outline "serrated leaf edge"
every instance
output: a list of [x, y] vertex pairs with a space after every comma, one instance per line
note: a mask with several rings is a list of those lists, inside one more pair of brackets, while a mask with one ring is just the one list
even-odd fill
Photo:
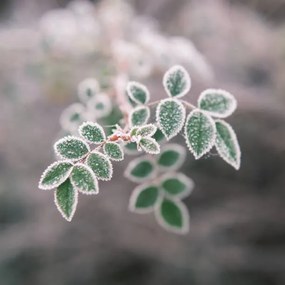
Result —
[[160, 146], [156, 141], [155, 139], [148, 137], [143, 137], [140, 141], [143, 139], [148, 140], [149, 140], [157, 146], [157, 151], [153, 151], [148, 149], [144, 146], [139, 143], [140, 147], [147, 153], [152, 154], [159, 154], [160, 152]]
[[[104, 154], [110, 159], [114, 161], [120, 161], [124, 160], [124, 153], [123, 149], [120, 144], [113, 142], [106, 142], [108, 143], [104, 144], [103, 149]], [[108, 155], [105, 150], [106, 144], [114, 144], [118, 146], [121, 152], [122, 156], [121, 158], [115, 158]]]
[[201, 110], [214, 117], [219, 118], [225, 118], [229, 116], [236, 110], [237, 106], [237, 101], [235, 97], [229, 92], [222, 89], [205, 89], [200, 95], [198, 99], [198, 104], [199, 108], [200, 108], [201, 101], [203, 100], [204, 96], [205, 96], [209, 93], [217, 93], [221, 94], [227, 98], [227, 99], [232, 100], [233, 104], [229, 110], [223, 114], [216, 113], [211, 111], [204, 110], [204, 109], [199, 109]]
[[[136, 135], [141, 135], [143, 137], [151, 137], [156, 133], [157, 129], [157, 127], [153, 124], [149, 124], [139, 127], [136, 133]], [[141, 133], [143, 129], [145, 129], [146, 128], [152, 128], [152, 130], [149, 134], [145, 135], [142, 135]]]
[[83, 128], [89, 125], [92, 127], [95, 127], [99, 129], [102, 135], [104, 140], [106, 139], [106, 137], [103, 127], [97, 123], [96, 122], [86, 121], [87, 122], [83, 122], [79, 127], [78, 130], [79, 134], [82, 138], [83, 139], [88, 142], [90, 143], [97, 144], [103, 143], [101, 142], [96, 142], [92, 141], [87, 138], [82, 134]]
[[[70, 161], [77, 161], [85, 157], [90, 151], [90, 147], [84, 140], [80, 138], [75, 136], [69, 135], [70, 136], [66, 136], [60, 139], [56, 142], [55, 141], [54, 148], [55, 154], [62, 159], [66, 159]], [[81, 141], [87, 148], [88, 152], [85, 154], [77, 158], [71, 159], [68, 158], [68, 159], [62, 155], [60, 153], [57, 149], [57, 146], [62, 143], [73, 138], [74, 140]]]
[[[68, 221], [69, 222], [71, 222], [77, 208], [78, 200], [78, 192], [74, 187], [75, 197], [75, 201], [73, 205], [72, 211], [70, 217], [67, 217], [60, 207], [60, 205], [58, 204], [56, 196], [57, 190], [54, 191], [54, 202], [58, 210], [64, 219]], [[72, 186], [73, 188], [73, 185]]]
[[[163, 77], [162, 83], [165, 90], [168, 96], [172, 98], [180, 98], [184, 96], [190, 91], [191, 87], [191, 77], [190, 77], [188, 72], [187, 71], [183, 66], [179, 65], [175, 65], [166, 71], [166, 72]], [[167, 87], [167, 80], [170, 74], [178, 70], [181, 70], [184, 74], [185, 75], [186, 85], [185, 90], [178, 95], [174, 96], [173, 97]]]
[[238, 159], [237, 164], [236, 164], [231, 161], [230, 161], [224, 156], [220, 153], [219, 148], [218, 149], [216, 142], [215, 145], [216, 149], [221, 158], [236, 169], [237, 170], [239, 170], [241, 161], [241, 152], [240, 148], [236, 134], [231, 125], [226, 122], [222, 120], [217, 120], [214, 122], [218, 122], [222, 124], [228, 128], [232, 138], [235, 146], [237, 150], [237, 157]]
[[[181, 102], [175, 98], [172, 97], [172, 98], [165, 99], [161, 101], [157, 107], [156, 112], [156, 121], [158, 125], [159, 128], [165, 137], [167, 141], [174, 137], [180, 132], [183, 127], [185, 121], [186, 113], [185, 107], [183, 106], [182, 102]], [[176, 131], [171, 136], [167, 136], [162, 128], [161, 123], [160, 125], [159, 115], [160, 109], [163, 103], [164, 103], [169, 101], [174, 101], [179, 104], [179, 105], [183, 111], [182, 112], [182, 119], [179, 126]]]
[[[113, 173], [113, 166], [109, 158], [105, 155], [95, 150], [93, 150], [88, 156], [86, 160], [86, 163], [88, 163], [89, 156], [92, 154], [97, 154], [102, 157], [103, 157], [108, 161], [110, 172], [110, 177], [106, 178], [101, 178], [100, 176], [100, 178], [94, 173], [97, 179], [99, 180], [106, 181], [110, 181], [112, 179]], [[92, 172], [94, 172], [93, 169]], [[90, 168], [92, 169], [91, 166]]]
[[[42, 190], [51, 190], [57, 187], [62, 184], [62, 183], [66, 181], [67, 177], [68, 178], [72, 171], [74, 165], [73, 164], [70, 160], [63, 160], [61, 161], [57, 161], [49, 165], [42, 174], [39, 182], [38, 187], [39, 188]], [[47, 173], [55, 166], [63, 163], [69, 163], [72, 165], [70, 169], [67, 171], [65, 176], [56, 184], [52, 186], [43, 185], [42, 182]]]
[[94, 181], [95, 187], [94, 191], [85, 191], [77, 187], [76, 187], [75, 183], [72, 178], [72, 174], [71, 172], [70, 179], [71, 183], [75, 189], [79, 192], [83, 194], [89, 195], [98, 194], [99, 192], [99, 188], [98, 181], [93, 171], [88, 165], [82, 163], [78, 163], [73, 167], [81, 167], [86, 169], [90, 172], [92, 177]]
[[[144, 85], [138, 82], [134, 81], [129, 81], [131, 82], [128, 82], [126, 90], [128, 95], [133, 101], [139, 105], [142, 105], [147, 104], [150, 98], [150, 94], [148, 88]], [[138, 100], [134, 97], [132, 91], [131, 93], [131, 88], [132, 86], [136, 86], [144, 91], [146, 95], [146, 98], [145, 103], [143, 103]]]
[[180, 209], [182, 213], [183, 219], [185, 219], [185, 222], [182, 228], [180, 229], [173, 226], [171, 226], [165, 223], [160, 210], [160, 206], [163, 201], [163, 199], [161, 199], [160, 204], [158, 204], [155, 210], [155, 217], [159, 225], [163, 227], [167, 231], [179, 234], [185, 234], [189, 232], [190, 226], [189, 227], [190, 220], [190, 216], [189, 212], [187, 208], [180, 200], [176, 200], [167, 198], [163, 198], [169, 200], [176, 203]]
[[[193, 155], [196, 160], [200, 158], [205, 154], [211, 150], [215, 143], [216, 135], [216, 131], [215, 122], [211, 117], [210, 115], [209, 115], [205, 112], [199, 109], [194, 109], [196, 110], [191, 111], [187, 117], [185, 123], [184, 133], [186, 144], [188, 148]], [[188, 121], [193, 115], [193, 114], [197, 112], [199, 112], [204, 114], [210, 122], [212, 126], [214, 129], [214, 135], [211, 142], [210, 142], [208, 146], [200, 155], [196, 155], [196, 154], [193, 149], [189, 142], [188, 142], [186, 130], [186, 126]]]

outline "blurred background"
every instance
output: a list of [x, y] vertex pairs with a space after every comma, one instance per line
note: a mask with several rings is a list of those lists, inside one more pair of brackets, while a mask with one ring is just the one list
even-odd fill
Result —
[[[82, 37], [81, 30], [72, 31], [72, 19], [53, 12], [70, 6], [69, 0], [0, 0], [0, 284], [81, 285], [89, 284], [108, 285], [126, 284], [233, 285], [285, 285], [285, 86], [285, 0], [155, 0], [132, 0], [118, 7], [116, 0], [109, 1], [105, 19], [121, 24], [128, 39], [150, 27], [166, 37], [177, 36], [190, 39], [199, 53], [201, 60], [191, 73], [193, 86], [187, 100], [195, 101], [202, 90], [209, 87], [226, 89], [237, 97], [239, 108], [229, 120], [238, 135], [242, 151], [241, 169], [237, 172], [213, 154], [195, 162], [190, 154], [182, 170], [196, 182], [196, 189], [185, 201], [191, 213], [191, 232], [185, 236], [168, 233], [157, 225], [152, 215], [137, 215], [128, 212], [128, 199], [135, 185], [123, 178], [123, 166], [115, 165], [115, 176], [112, 181], [102, 184], [100, 195], [93, 197], [81, 195], [77, 211], [72, 223], [67, 223], [60, 215], [54, 205], [52, 192], [38, 190], [38, 181], [42, 172], [53, 160], [52, 144], [60, 132], [59, 117], [65, 107], [78, 100], [76, 93], [78, 83], [86, 77], [99, 76], [110, 65], [108, 54], [97, 52], [107, 46], [92, 20], [99, 15], [88, 17], [87, 38]], [[161, 87], [162, 74], [167, 69], [161, 66], [152, 73], [148, 70], [133, 76], [149, 86], [154, 99], [166, 96]], [[84, 18], [90, 11], [83, 5], [73, 10]], [[94, 1], [95, 9], [107, 1]], [[152, 46], [157, 48], [157, 41], [150, 41]], [[181, 135], [176, 141], [183, 143]], [[55, 33], [55, 39], [48, 38]]]

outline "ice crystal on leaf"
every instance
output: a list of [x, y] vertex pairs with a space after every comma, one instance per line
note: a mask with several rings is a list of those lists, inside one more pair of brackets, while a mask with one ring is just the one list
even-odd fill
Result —
[[158, 154], [160, 151], [160, 147], [159, 145], [154, 139], [150, 138], [143, 138], [139, 140], [139, 145], [146, 153], [153, 154]]
[[144, 106], [139, 106], [132, 110], [129, 115], [129, 124], [132, 126], [140, 126], [146, 124], [150, 116], [150, 111], [148, 107]]
[[156, 119], [160, 129], [166, 138], [168, 140], [169, 140], [178, 134], [182, 128], [185, 120], [185, 108], [181, 102], [175, 99], [165, 99], [160, 102], [157, 108], [156, 113]]
[[196, 160], [198, 159], [208, 152], [213, 146], [215, 142], [216, 132], [215, 124], [213, 120], [210, 116], [203, 112], [199, 110], [193, 110], [188, 116], [186, 120], [185, 127], [185, 134], [186, 142], [190, 150], [193, 154]]
[[99, 144], [103, 142], [106, 138], [103, 128], [97, 123], [89, 122], [84, 122], [79, 128], [79, 132], [80, 136], [90, 143]]
[[124, 159], [124, 154], [123, 150], [119, 144], [112, 142], [106, 142], [108, 143], [104, 144], [103, 149], [104, 153], [112, 160], [116, 161], [120, 161]]
[[143, 85], [137, 82], [129, 82], [127, 86], [127, 91], [128, 95], [135, 103], [140, 104], [144, 104], [148, 103], [150, 97], [148, 89]]

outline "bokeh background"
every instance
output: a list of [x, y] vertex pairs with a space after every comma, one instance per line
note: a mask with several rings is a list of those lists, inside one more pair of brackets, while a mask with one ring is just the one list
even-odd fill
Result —
[[[214, 77], [209, 83], [194, 75], [193, 86], [189, 100], [195, 100], [200, 92], [207, 87], [219, 87], [234, 93], [239, 103], [238, 111], [229, 119], [238, 136], [242, 151], [241, 169], [237, 172], [213, 154], [197, 162], [190, 155], [182, 170], [196, 182], [195, 192], [185, 200], [191, 214], [191, 231], [185, 237], [166, 232], [157, 225], [152, 215], [136, 215], [128, 212], [128, 199], [135, 185], [122, 178], [123, 167], [115, 166], [115, 179], [102, 185], [100, 195], [95, 197], [81, 195], [77, 211], [72, 224], [62, 219], [53, 203], [53, 192], [38, 190], [37, 186], [40, 175], [47, 165], [53, 161], [52, 144], [60, 129], [58, 121], [61, 111], [69, 104], [76, 101], [76, 88], [79, 81], [98, 72], [98, 66], [88, 58], [65, 61], [40, 57], [37, 33], [40, 19], [47, 11], [67, 5], [69, 1], [61, 0], [0, 0], [0, 284], [7, 285], [76, 285], [167, 284], [192, 285], [285, 285], [285, 56], [285, 0], [155, 0], [134, 0], [130, 2], [138, 15], [145, 15], [156, 19], [162, 33], [190, 38], [212, 67]], [[161, 77], [142, 80], [151, 86], [158, 98], [162, 98]]]

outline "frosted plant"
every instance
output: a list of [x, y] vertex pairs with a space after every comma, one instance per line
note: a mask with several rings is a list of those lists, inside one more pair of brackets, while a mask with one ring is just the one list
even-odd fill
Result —
[[[150, 102], [151, 93], [146, 86], [134, 81], [126, 83], [125, 77], [121, 75], [103, 92], [95, 79], [87, 79], [79, 84], [78, 95], [81, 103], [76, 103], [64, 111], [61, 120], [62, 126], [69, 135], [60, 139], [53, 145], [58, 160], [50, 165], [43, 173], [39, 183], [39, 188], [45, 190], [55, 189], [54, 194], [55, 205], [66, 220], [71, 221], [75, 212], [78, 201], [78, 194], [95, 195], [99, 193], [99, 181], [108, 181], [112, 179], [113, 173], [113, 161], [123, 161], [126, 154], [138, 156], [130, 161], [125, 171], [125, 176], [130, 180], [139, 184], [132, 193], [129, 204], [130, 211], [137, 213], [148, 213], [153, 212], [158, 223], [168, 231], [183, 234], [189, 231], [189, 213], [183, 201], [192, 191], [194, 187], [194, 182], [178, 170], [182, 165], [186, 157], [186, 150], [183, 146], [172, 143], [164, 143], [183, 132], [186, 144], [195, 159], [199, 159], [214, 147], [221, 158], [234, 168], [239, 170], [241, 155], [239, 146], [235, 133], [230, 125], [223, 120], [235, 111], [237, 104], [234, 96], [224, 90], [216, 89], [208, 89], [201, 93], [196, 106], [184, 100], [184, 96], [191, 90], [191, 78], [184, 67], [177, 65], [170, 68], [163, 77], [162, 83], [167, 98], [158, 101]], [[154, 117], [155, 121], [149, 122]]]

